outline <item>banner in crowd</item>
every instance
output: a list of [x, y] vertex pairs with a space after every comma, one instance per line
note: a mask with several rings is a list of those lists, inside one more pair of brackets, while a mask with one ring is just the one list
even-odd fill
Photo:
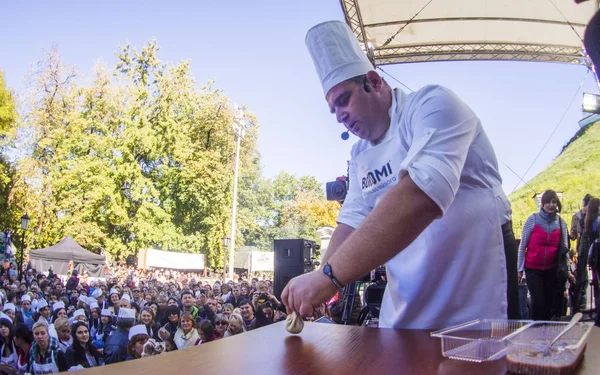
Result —
[[138, 266], [143, 268], [148, 267], [163, 268], [176, 269], [197, 270], [204, 269], [204, 254], [195, 254], [171, 252], [164, 251], [153, 249], [146, 249], [144, 252], [140, 251], [140, 258], [143, 257], [146, 259], [138, 259]]
[[274, 252], [253, 251], [251, 254], [251, 272], [266, 271], [274, 271]]

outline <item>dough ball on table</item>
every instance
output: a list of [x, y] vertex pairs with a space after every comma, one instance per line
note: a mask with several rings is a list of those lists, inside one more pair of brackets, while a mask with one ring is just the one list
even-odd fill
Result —
[[291, 333], [294, 334], [299, 334], [302, 330], [304, 326], [304, 323], [302, 317], [300, 317], [295, 311], [291, 313], [293, 314], [288, 315], [286, 319], [286, 330]]

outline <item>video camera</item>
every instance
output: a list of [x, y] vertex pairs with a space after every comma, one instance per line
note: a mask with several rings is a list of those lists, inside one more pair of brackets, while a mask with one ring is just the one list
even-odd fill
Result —
[[163, 353], [166, 349], [165, 345], [163, 342], [159, 342], [154, 339], [150, 338], [143, 346], [143, 353], [147, 356], [149, 356]]
[[343, 203], [347, 194], [348, 190], [348, 182], [346, 176], [342, 176], [337, 178], [336, 177], [336, 181], [328, 182], [326, 184], [326, 199], [330, 201], [337, 201]]
[[330, 201], [337, 201], [343, 204], [349, 189], [349, 175], [350, 177], [349, 169], [350, 163], [348, 160], [347, 165], [347, 172], [345, 176], [337, 177], [335, 181], [327, 182], [326, 185], [326, 199]]

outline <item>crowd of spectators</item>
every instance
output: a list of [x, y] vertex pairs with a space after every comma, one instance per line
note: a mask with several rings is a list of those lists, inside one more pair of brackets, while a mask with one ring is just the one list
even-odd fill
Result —
[[274, 295], [272, 282], [263, 277], [243, 278], [225, 282], [216, 278], [172, 270], [141, 270], [131, 267], [116, 267], [105, 279], [92, 279], [74, 270], [68, 279], [61, 279], [51, 268], [44, 273], [28, 268], [20, 281], [13, 267], [0, 267], [0, 347], [1, 355], [0, 372], [11, 375], [28, 372], [33, 374], [50, 373], [105, 365], [164, 353], [223, 339], [265, 326], [286, 318], [285, 309]]

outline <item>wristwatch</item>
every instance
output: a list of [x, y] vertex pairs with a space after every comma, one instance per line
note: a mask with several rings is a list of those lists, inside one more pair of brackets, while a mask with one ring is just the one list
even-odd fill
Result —
[[332, 282], [336, 285], [336, 287], [340, 289], [343, 288], [343, 285], [334, 277], [331, 265], [328, 262], [324, 265], [323, 269], [323, 273], [330, 278]]

